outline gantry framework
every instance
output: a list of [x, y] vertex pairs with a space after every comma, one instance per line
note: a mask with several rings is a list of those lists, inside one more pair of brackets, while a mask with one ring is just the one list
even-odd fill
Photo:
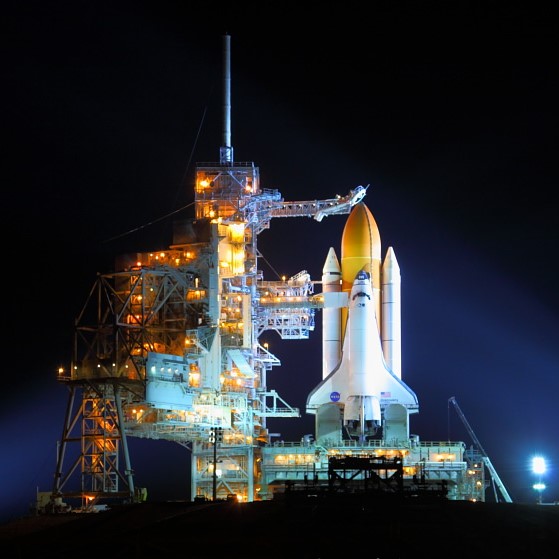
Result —
[[[53, 495], [80, 495], [84, 504], [108, 498], [137, 498], [127, 446], [127, 436], [171, 440], [188, 448], [192, 452], [191, 494], [220, 499], [231, 492], [248, 501], [259, 498], [261, 447], [270, 441], [265, 422], [270, 417], [299, 417], [299, 410], [290, 406], [276, 391], [267, 388], [267, 372], [281, 362], [258, 342], [262, 333], [272, 329], [284, 339], [307, 339], [314, 328], [314, 311], [322, 305], [321, 297], [314, 294], [310, 276], [305, 270], [283, 281], [265, 281], [258, 265], [257, 235], [268, 227], [272, 217], [312, 217], [320, 220], [325, 216], [347, 213], [367, 192], [362, 186], [345, 195], [322, 201], [284, 202], [276, 191], [260, 191], [258, 168], [252, 164], [204, 163], [197, 168], [195, 191], [195, 220], [187, 220], [175, 228], [173, 245], [162, 251], [118, 256], [114, 272], [99, 274], [76, 323], [74, 357], [70, 371], [61, 371], [58, 379], [68, 385], [71, 398], [62, 439]], [[64, 462], [72, 441], [81, 441], [81, 450], [71, 471], [64, 474]], [[65, 491], [66, 484], [79, 469], [82, 480], [78, 491]], [[214, 454], [219, 444], [219, 477]], [[79, 409], [73, 409], [80, 392], [83, 402]], [[220, 429], [219, 441], [209, 440]], [[92, 415], [89, 408], [103, 411]], [[121, 450], [125, 460], [121, 467]]]

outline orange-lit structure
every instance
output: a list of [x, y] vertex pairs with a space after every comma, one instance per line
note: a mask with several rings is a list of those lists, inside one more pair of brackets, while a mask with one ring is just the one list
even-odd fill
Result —
[[[99, 274], [76, 323], [73, 362], [69, 370], [59, 370], [59, 381], [67, 385], [70, 393], [52, 492], [53, 500], [80, 498], [83, 506], [118, 499], [132, 501], [143, 499], [143, 491], [136, 487], [127, 442], [129, 437], [170, 440], [185, 447], [191, 455], [191, 498], [220, 499], [233, 494], [240, 500], [270, 499], [287, 488], [371, 487], [376, 484], [394, 491], [404, 487], [445, 488], [448, 498], [484, 500], [485, 484], [483, 467], [461, 442], [420, 442], [416, 435], [394, 445], [382, 438], [359, 441], [343, 437], [326, 445], [307, 436], [296, 442], [271, 441], [266, 420], [272, 417], [297, 418], [301, 414], [267, 385], [267, 371], [281, 363], [259, 340], [263, 332], [273, 330], [283, 339], [307, 339], [314, 328], [314, 313], [325, 306], [323, 293], [314, 294], [314, 283], [305, 270], [283, 281], [266, 281], [259, 267], [258, 234], [268, 228], [273, 217], [311, 217], [319, 221], [330, 215], [347, 215], [365, 196], [366, 188], [359, 186], [345, 195], [323, 200], [285, 202], [278, 191], [261, 188], [258, 168], [251, 162], [234, 162], [230, 134], [230, 37], [225, 35], [223, 52], [225, 113], [219, 163], [198, 163], [194, 188], [196, 217], [175, 225], [173, 245], [161, 251], [118, 256], [113, 272]], [[78, 453], [69, 450], [79, 445]]]

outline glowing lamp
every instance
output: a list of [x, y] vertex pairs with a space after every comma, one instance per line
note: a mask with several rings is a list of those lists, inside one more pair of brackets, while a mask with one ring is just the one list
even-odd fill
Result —
[[543, 457], [539, 456], [535, 456], [532, 460], [532, 469], [533, 473], [540, 475], [546, 472], [546, 465], [545, 460]]

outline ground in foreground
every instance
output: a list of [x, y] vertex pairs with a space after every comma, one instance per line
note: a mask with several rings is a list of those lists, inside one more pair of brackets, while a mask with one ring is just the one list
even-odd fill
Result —
[[480, 503], [459, 501], [338, 496], [334, 498], [305, 496], [299, 499], [245, 503], [228, 502], [204, 503], [179, 502], [147, 503], [114, 507], [104, 512], [85, 514], [43, 515], [19, 519], [0, 526], [0, 554], [3, 559], [37, 556], [43, 559], [77, 556], [84, 558], [104, 556], [116, 557], [151, 558], [170, 552], [180, 552], [190, 559], [220, 556], [230, 558], [275, 558], [318, 559], [356, 555], [382, 559], [400, 559], [417, 556], [464, 558], [473, 556], [497, 558], [513, 557], [547, 559], [559, 557], [559, 506]]

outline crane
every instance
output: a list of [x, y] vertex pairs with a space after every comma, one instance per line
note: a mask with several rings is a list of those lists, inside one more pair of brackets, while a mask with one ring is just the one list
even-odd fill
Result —
[[[499, 490], [505, 502], [512, 503], [512, 500], [509, 494], [486, 453], [458, 404], [455, 397], [451, 397], [448, 401], [449, 405], [452, 404], [474, 443], [477, 447], [481, 454], [482, 460], [490, 474], [494, 489], [496, 485]], [[499, 501], [498, 496], [495, 490], [495, 495], [497, 501]]]

